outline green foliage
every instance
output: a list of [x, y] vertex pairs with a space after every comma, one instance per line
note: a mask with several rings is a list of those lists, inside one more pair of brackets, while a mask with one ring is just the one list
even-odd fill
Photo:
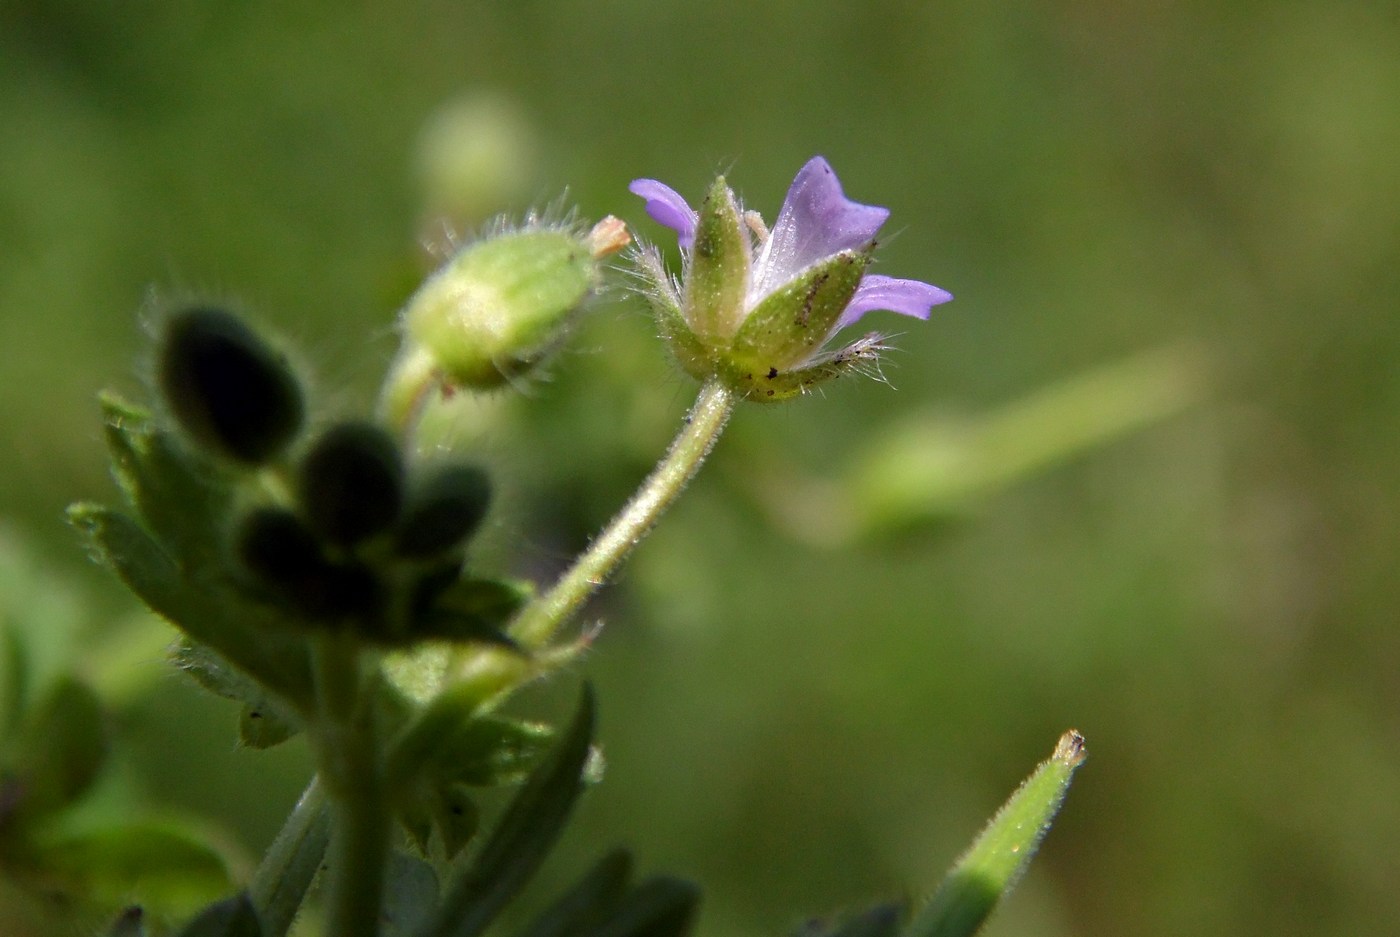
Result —
[[557, 840], [583, 786], [584, 770], [591, 747], [594, 719], [594, 703], [591, 689], [585, 687], [577, 714], [547, 760], [538, 767], [518, 793], [488, 839], [458, 879], [447, 890], [441, 909], [417, 937], [472, 937], [483, 932], [534, 872]]
[[925, 908], [921, 910], [907, 932], [907, 937], [969, 937], [978, 932], [1003, 896], [1014, 886], [1034, 855], [1062, 803], [1074, 773], [1086, 756], [1083, 738], [1073, 730], [1062, 737], [1051, 757], [1042, 763], [1002, 807], [964, 856], [960, 858]]

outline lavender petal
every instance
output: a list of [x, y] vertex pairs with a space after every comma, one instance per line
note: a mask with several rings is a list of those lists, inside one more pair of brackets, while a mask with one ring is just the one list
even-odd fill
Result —
[[886, 310], [922, 319], [928, 319], [933, 306], [949, 301], [953, 298], [952, 294], [940, 288], [921, 281], [895, 278], [876, 274], [866, 274], [852, 299], [838, 321], [837, 330], [857, 322], [865, 313], [876, 310]]
[[817, 156], [807, 162], [794, 179], [768, 240], [764, 244], [755, 267], [749, 301], [754, 302], [776, 289], [811, 264], [844, 250], [859, 249], [871, 242], [890, 214], [885, 208], [860, 204], [846, 198], [834, 170], [824, 158]]
[[665, 184], [653, 179], [636, 179], [629, 186], [629, 191], [646, 200], [645, 209], [648, 215], [658, 223], [677, 232], [680, 246], [688, 249], [693, 245], [698, 216], [681, 195]]

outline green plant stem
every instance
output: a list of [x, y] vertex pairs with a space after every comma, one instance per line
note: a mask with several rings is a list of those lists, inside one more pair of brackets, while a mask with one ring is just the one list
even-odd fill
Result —
[[511, 624], [508, 633], [524, 647], [532, 650], [541, 649], [576, 611], [607, 580], [695, 476], [723, 430], [740, 396], [714, 377], [705, 383], [666, 455], [624, 507], [553, 587], [528, 605]]
[[325, 856], [329, 835], [329, 817], [319, 777], [313, 777], [258, 867], [249, 886], [250, 896], [262, 920], [265, 937], [284, 937], [294, 921]]
[[316, 736], [322, 781], [330, 804], [331, 824], [327, 898], [327, 933], [340, 937], [374, 937], [378, 933], [390, 844], [391, 820], [373, 701], [372, 675], [378, 670], [363, 667], [360, 644], [352, 635], [332, 634], [324, 636], [317, 646], [317, 666], [319, 717]]

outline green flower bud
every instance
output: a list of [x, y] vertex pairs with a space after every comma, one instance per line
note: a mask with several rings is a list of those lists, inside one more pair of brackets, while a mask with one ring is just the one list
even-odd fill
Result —
[[398, 447], [388, 433], [373, 424], [350, 422], [332, 426], [315, 441], [300, 463], [297, 478], [298, 497], [307, 522], [316, 533], [331, 544], [349, 546], [389, 529], [398, 518], [403, 499], [403, 465]]
[[439, 375], [450, 385], [475, 388], [493, 388], [531, 369], [558, 344], [571, 320], [600, 278], [600, 259], [628, 242], [624, 227], [614, 219], [606, 219], [585, 236], [566, 228], [536, 227], [501, 234], [466, 246], [412, 296], [402, 316], [408, 343], [427, 354]]
[[491, 489], [488, 477], [482, 470], [471, 466], [451, 465], [440, 469], [428, 478], [410, 497], [398, 535], [397, 550], [403, 557], [428, 558], [454, 549], [473, 534], [484, 518], [490, 501]]
[[263, 464], [280, 454], [300, 432], [304, 414], [302, 391], [285, 358], [262, 341], [246, 324], [227, 310], [197, 306], [171, 315], [162, 325], [157, 354], [157, 383], [170, 411], [180, 425], [199, 445], [233, 460], [252, 465]]

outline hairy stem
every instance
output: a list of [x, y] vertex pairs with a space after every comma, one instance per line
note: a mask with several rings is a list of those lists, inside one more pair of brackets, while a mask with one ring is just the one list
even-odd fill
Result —
[[555, 585], [525, 608], [510, 626], [509, 634], [527, 649], [541, 649], [576, 611], [608, 579], [694, 477], [718, 439], [740, 397], [715, 378], [704, 383], [698, 397], [687, 416], [684, 425], [664, 457], [629, 501]]
[[373, 702], [373, 670], [367, 677], [358, 643], [352, 635], [333, 634], [324, 636], [317, 648], [319, 723], [316, 734], [321, 776], [330, 805], [331, 826], [327, 898], [327, 933], [342, 937], [374, 937], [378, 933], [390, 844], [391, 820]]

